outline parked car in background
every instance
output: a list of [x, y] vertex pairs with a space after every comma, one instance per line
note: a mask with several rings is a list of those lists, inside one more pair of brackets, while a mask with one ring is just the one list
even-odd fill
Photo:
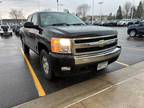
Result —
[[101, 21], [96, 21], [92, 24], [94, 25], [101, 26]]
[[21, 29], [22, 25], [14, 25], [13, 27], [13, 31], [16, 35], [17, 36], [21, 35], [20, 34], [20, 27]]
[[132, 20], [128, 22], [127, 26], [128, 26], [135, 24], [139, 24], [141, 20], [139, 19], [132, 19]]
[[133, 22], [129, 19], [124, 19], [120, 20], [118, 23], [117, 21], [117, 26], [128, 26], [129, 23], [131, 23]]
[[117, 22], [120, 20], [109, 20], [102, 25], [104, 26], [109, 26], [113, 27], [117, 26]]
[[108, 21], [103, 21], [102, 26], [110, 26], [110, 21], [106, 20]]
[[0, 35], [3, 36], [12, 36], [12, 30], [10, 26], [8, 25], [0, 25]]
[[107, 20], [103, 21], [98, 21], [94, 22], [93, 26], [94, 25], [103, 26], [108, 26], [109, 21]]
[[86, 22], [85, 20], [85, 24], [90, 25], [92, 24], [92, 21], [87, 20]]
[[128, 26], [128, 31], [127, 32], [131, 38], [132, 37], [140, 36], [144, 35], [144, 22], [140, 22], [137, 24], [135, 24]]
[[95, 21], [93, 25], [103, 26], [103, 24], [107, 21]]

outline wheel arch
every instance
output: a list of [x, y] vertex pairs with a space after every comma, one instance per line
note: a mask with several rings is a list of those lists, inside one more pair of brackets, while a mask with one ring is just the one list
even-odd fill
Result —
[[135, 28], [130, 29], [128, 31], [128, 33], [129, 35], [131, 31], [134, 30], [137, 32], [137, 29]]
[[43, 44], [45, 43], [39, 42], [38, 43], [38, 51], [39, 55], [42, 49], [43, 51], [43, 49], [47, 51], [48, 53], [50, 50], [48, 46], [48, 45]]

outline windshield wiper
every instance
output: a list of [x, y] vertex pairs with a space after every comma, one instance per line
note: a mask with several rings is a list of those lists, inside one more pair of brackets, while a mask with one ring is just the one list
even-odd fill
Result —
[[80, 25], [86, 25], [83, 23], [76, 23], [72, 24], [64, 23], [54, 23], [56, 24], [52, 24], [48, 26], [73, 26], [71, 25], [75, 26]]
[[72, 25], [86, 25], [83, 23], [75, 23], [73, 24], [69, 24]]
[[64, 23], [58, 23], [54, 24], [49, 25], [51, 26], [70, 26], [70, 24]]

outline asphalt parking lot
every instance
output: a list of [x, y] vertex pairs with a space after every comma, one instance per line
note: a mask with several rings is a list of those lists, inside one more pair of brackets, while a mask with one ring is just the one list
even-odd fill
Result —
[[[21, 46], [20, 40], [14, 34], [13, 36], [8, 38], [4, 38], [0, 37], [0, 89], [0, 107], [3, 108], [12, 107], [39, 97], [39, 95], [36, 87], [30, 72], [20, 50]], [[118, 31], [119, 35], [118, 34], [119, 42], [119, 43], [122, 47], [122, 52], [120, 57], [117, 62], [114, 63], [108, 67], [107, 72], [113, 72], [122, 68], [125, 68], [131, 65], [135, 64], [144, 60], [144, 39], [128, 39], [127, 32], [126, 34], [127, 30], [126, 28], [113, 28]], [[53, 81], [49, 81], [44, 79], [40, 70], [39, 63], [39, 59], [38, 55], [37, 55], [32, 52], [31, 53], [30, 57], [28, 57], [29, 62], [31, 63], [32, 67], [46, 94], [47, 95], [77, 83], [90, 79], [96, 78], [99, 74], [103, 74], [103, 72], [98, 72], [72, 77], [59, 78]]]

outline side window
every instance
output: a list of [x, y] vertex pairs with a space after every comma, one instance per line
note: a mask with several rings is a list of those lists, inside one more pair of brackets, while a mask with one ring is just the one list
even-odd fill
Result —
[[35, 13], [32, 18], [32, 23], [33, 21], [34, 25], [38, 25], [37, 15]]
[[30, 15], [27, 19], [27, 22], [31, 22], [31, 17]]

